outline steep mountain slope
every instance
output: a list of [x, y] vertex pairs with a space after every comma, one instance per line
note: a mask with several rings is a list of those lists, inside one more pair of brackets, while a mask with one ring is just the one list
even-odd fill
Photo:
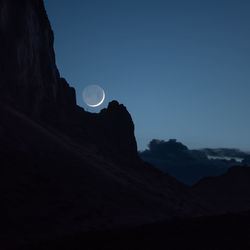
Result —
[[52, 127], [37, 122], [9, 107], [2, 104], [0, 110], [0, 114], [3, 119], [1, 123], [1, 139], [0, 158], [1, 162], [0, 189], [3, 212], [1, 218], [2, 240], [14, 239], [19, 241], [35, 237], [49, 237], [50, 235], [71, 233], [83, 230], [113, 228], [126, 225], [133, 225], [179, 216], [192, 216], [205, 214], [209, 212], [209, 207], [203, 204], [190, 192], [189, 188], [150, 166], [137, 161], [120, 163], [116, 160], [116, 155], [112, 161], [112, 155], [107, 156], [99, 154], [88, 148], [89, 145], [78, 144], [70, 137], [56, 130]]

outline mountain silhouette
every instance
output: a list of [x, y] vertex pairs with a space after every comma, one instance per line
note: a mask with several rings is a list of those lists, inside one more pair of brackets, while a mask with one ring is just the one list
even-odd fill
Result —
[[110, 102], [107, 108], [102, 110], [99, 114], [91, 114], [76, 105], [75, 91], [60, 75], [55, 63], [53, 44], [53, 33], [42, 0], [0, 0], [0, 30], [1, 34], [0, 45], [1, 54], [0, 61], [1, 68], [0, 97], [0, 157], [1, 161], [0, 190], [2, 199], [1, 228], [2, 245], [18, 246], [26, 241], [81, 231], [114, 228], [128, 225], [132, 226], [178, 216], [183, 217], [209, 214], [213, 209], [192, 192], [191, 188], [162, 173], [149, 164], [142, 162], [138, 156], [133, 123], [130, 115], [124, 106], [116, 101]]
[[[24, 249], [27, 245], [33, 249], [50, 249], [39, 243], [54, 242], [62, 244], [59, 249], [63, 249], [64, 241], [66, 249], [82, 249], [85, 244], [78, 239], [87, 232], [97, 234], [92, 243], [102, 235], [109, 232], [119, 232], [123, 228], [139, 228], [146, 223], [155, 232], [155, 226], [160, 220], [167, 226], [166, 233], [175, 228], [171, 239], [177, 239], [179, 225], [185, 225], [181, 235], [184, 239], [190, 224], [194, 223], [192, 228], [196, 228], [197, 222], [203, 216], [215, 215], [223, 212], [201, 191], [194, 187], [189, 187], [144, 161], [139, 157], [134, 132], [134, 124], [130, 115], [125, 106], [116, 101], [109, 102], [108, 107], [97, 114], [87, 112], [76, 104], [75, 91], [60, 74], [55, 63], [55, 56], [53, 46], [53, 33], [42, 0], [0, 0], [0, 118], [0, 162], [1, 170], [0, 179], [1, 213], [0, 239], [1, 249]], [[186, 150], [185, 146], [177, 144], [177, 149], [181, 152]], [[161, 235], [161, 242], [165, 241], [166, 235]], [[65, 240], [71, 237], [71, 242], [67, 245]], [[240, 215], [239, 224], [244, 220]], [[213, 218], [215, 226], [218, 218]], [[176, 222], [177, 217], [180, 222]]]

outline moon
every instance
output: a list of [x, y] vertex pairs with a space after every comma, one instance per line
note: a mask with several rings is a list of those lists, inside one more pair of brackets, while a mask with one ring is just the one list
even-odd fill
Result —
[[85, 103], [90, 107], [97, 107], [101, 105], [104, 101], [105, 99], [105, 93], [103, 89], [100, 86], [96, 85], [88, 85], [83, 91], [82, 96]]

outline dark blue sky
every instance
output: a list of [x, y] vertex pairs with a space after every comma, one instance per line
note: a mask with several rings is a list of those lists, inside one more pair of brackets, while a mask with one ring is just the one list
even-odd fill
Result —
[[[131, 114], [135, 124], [137, 141], [139, 149], [145, 148], [151, 138], [163, 139], [176, 138], [191, 148], [210, 147], [236, 147], [246, 150], [250, 150], [250, 17], [250, 0], [242, 0], [127, 0], [45, 0], [47, 10], [55, 35], [55, 48], [58, 68], [60, 72], [77, 91], [77, 103], [86, 108], [81, 97], [82, 91], [87, 85], [98, 84], [104, 88], [107, 97], [101, 108], [105, 107], [109, 101], [115, 99], [124, 104]], [[97, 112], [101, 109], [93, 110], [88, 111]]]

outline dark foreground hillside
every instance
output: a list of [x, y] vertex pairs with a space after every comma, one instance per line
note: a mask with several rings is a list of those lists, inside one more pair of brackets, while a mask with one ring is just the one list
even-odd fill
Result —
[[50, 238], [56, 235], [72, 234], [73, 232], [116, 228], [128, 225], [132, 226], [178, 216], [182, 217], [203, 215], [211, 213], [214, 209], [192, 192], [191, 188], [160, 172], [151, 166], [136, 160], [132, 161], [124, 159], [122, 163], [118, 160], [123, 158], [116, 153], [112, 159], [112, 155], [98, 154], [89, 149], [88, 144], [78, 144], [73, 138], [46, 124], [38, 122], [29, 118], [25, 115], [2, 103], [0, 107], [0, 115], [5, 119], [1, 121], [1, 137], [0, 152], [1, 168], [0, 183], [1, 209], [0, 240], [8, 245], [16, 246], [23, 242], [41, 238]]
[[79, 233], [71, 236], [63, 237], [59, 237], [50, 241], [42, 241], [27, 245], [18, 249], [36, 249], [40, 250], [69, 249], [101, 249], [114, 250], [119, 249], [123, 250], [134, 249], [148, 249], [189, 250], [209, 250], [213, 249], [220, 250], [245, 250], [250, 249], [250, 213], [246, 212], [239, 214], [231, 214], [219, 216], [184, 219], [183, 220], [177, 219], [128, 229], [112, 231], [103, 231], [91, 232], [83, 234]]
[[196, 184], [192, 186], [193, 191], [199, 195], [206, 198], [209, 202], [213, 204], [217, 207], [220, 207], [223, 211], [228, 212], [234, 212], [245, 211], [249, 210], [250, 206], [250, 167], [246, 166], [245, 167], [239, 166], [230, 168], [226, 173], [220, 176], [214, 177], [208, 177], [201, 180]]

